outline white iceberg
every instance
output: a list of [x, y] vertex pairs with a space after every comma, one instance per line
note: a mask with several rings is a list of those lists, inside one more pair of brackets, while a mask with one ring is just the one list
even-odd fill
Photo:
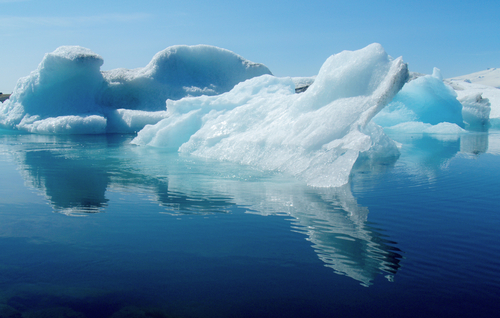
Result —
[[345, 51], [332, 56], [325, 62], [313, 84], [303, 94], [295, 94], [295, 86], [292, 78], [278, 78], [263, 75], [239, 84], [229, 92], [218, 96], [202, 96], [167, 102], [167, 117], [155, 125], [149, 125], [139, 132], [133, 143], [168, 148], [206, 158], [229, 161], [251, 165], [267, 170], [283, 171], [302, 179], [312, 186], [325, 187], [340, 186], [347, 183], [353, 165], [361, 154], [370, 158], [398, 156], [396, 144], [386, 136], [378, 126], [370, 124], [370, 120], [390, 102], [404, 84], [408, 76], [407, 66], [401, 58], [391, 59], [378, 43], [357, 51]]

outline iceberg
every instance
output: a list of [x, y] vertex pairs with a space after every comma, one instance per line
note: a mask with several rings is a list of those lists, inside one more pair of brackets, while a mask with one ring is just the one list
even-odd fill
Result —
[[392, 59], [379, 44], [372, 44], [358, 51], [344, 51], [328, 58], [321, 68], [313, 84], [303, 93], [295, 95], [295, 84], [292, 78], [278, 78], [267, 75], [253, 78], [237, 85], [229, 92], [216, 96], [187, 97], [177, 101], [167, 100], [167, 117], [154, 125], [146, 125], [132, 142], [138, 145], [161, 147], [205, 158], [250, 165], [266, 170], [285, 172], [306, 181], [308, 185], [318, 187], [335, 187], [347, 184], [352, 167], [360, 156], [374, 160], [397, 157], [398, 153], [397, 145], [384, 134], [381, 128], [371, 123], [371, 119], [387, 105], [403, 86], [408, 77], [407, 65], [400, 58]]
[[86, 48], [75, 46], [63, 46], [50, 53], [46, 54], [36, 70], [29, 75], [19, 80], [10, 99], [0, 105], [0, 126], [42, 134], [97, 134], [119, 132], [129, 133], [138, 131], [147, 124], [154, 124], [165, 117], [165, 99], [178, 99], [188, 96], [211, 95], [227, 92], [240, 82], [253, 77], [271, 73], [266, 66], [251, 62], [228, 50], [205, 45], [195, 46], [174, 46], [157, 53], [146, 67], [132, 70], [120, 69], [109, 71], [99, 71], [104, 62], [102, 57]]
[[[426, 75], [414, 73], [410, 74], [412, 78], [396, 96], [392, 102], [372, 120], [383, 127], [384, 131], [393, 134], [399, 133], [428, 134], [438, 138], [444, 135], [464, 134], [468, 131], [480, 131], [490, 128], [500, 128], [500, 91], [496, 86], [500, 85], [494, 69], [454, 78], [443, 80], [439, 70], [435, 68], [432, 75]], [[476, 75], [489, 73], [489, 77], [485, 75], [478, 76]], [[473, 82], [467, 78], [472, 78]], [[487, 83], [492, 86], [482, 84]]]

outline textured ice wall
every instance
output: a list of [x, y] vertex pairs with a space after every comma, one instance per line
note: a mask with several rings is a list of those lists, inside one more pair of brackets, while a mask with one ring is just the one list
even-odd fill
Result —
[[104, 72], [99, 71], [104, 59], [88, 49], [76, 46], [63, 46], [50, 53], [46, 54], [37, 69], [28, 76], [20, 79], [10, 99], [0, 105], [0, 126], [23, 130], [34, 133], [57, 134], [96, 134], [110, 132], [134, 132], [140, 130], [147, 124], [154, 124], [165, 117], [165, 100], [205, 94], [212, 95], [228, 91], [239, 82], [259, 75], [272, 73], [264, 65], [251, 62], [227, 50], [205, 45], [197, 46], [174, 46], [159, 52], [146, 67], [133, 70], [121, 69]]
[[383, 134], [382, 130], [369, 122], [396, 94], [404, 84], [408, 76], [407, 65], [399, 58], [394, 60], [388, 56], [379, 44], [373, 44], [361, 50], [342, 52], [327, 59], [313, 84], [303, 94], [294, 94], [295, 85], [291, 79], [262, 76], [239, 84], [231, 91], [220, 96], [187, 98], [177, 101], [168, 101], [167, 106], [168, 117], [155, 125], [145, 127], [134, 140], [135, 144], [170, 148], [203, 157], [252, 165], [268, 170], [284, 171], [305, 180], [309, 185], [322, 187], [339, 186], [348, 182], [350, 172], [360, 153], [365, 153], [367, 157], [394, 156], [398, 153], [395, 144]]

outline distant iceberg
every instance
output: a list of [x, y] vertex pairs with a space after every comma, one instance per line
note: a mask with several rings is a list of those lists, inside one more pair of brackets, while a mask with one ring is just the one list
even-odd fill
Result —
[[251, 62], [227, 50], [205, 45], [195, 46], [174, 46], [157, 53], [146, 67], [132, 70], [122, 69], [101, 72], [100, 68], [103, 63], [103, 58], [88, 49], [76, 46], [63, 46], [50, 53], [46, 54], [38, 68], [28, 76], [20, 79], [10, 99], [0, 105], [0, 126], [43, 134], [97, 134], [113, 132], [135, 132], [141, 129], [147, 124], [154, 124], [165, 117], [165, 100], [170, 99], [180, 99], [187, 96], [214, 95], [229, 91], [238, 83], [253, 77], [271, 73], [266, 66]]

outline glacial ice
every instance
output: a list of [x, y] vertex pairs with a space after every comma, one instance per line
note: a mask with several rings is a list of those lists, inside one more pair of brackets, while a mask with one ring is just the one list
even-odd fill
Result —
[[174, 46], [157, 53], [146, 67], [132, 70], [122, 69], [101, 72], [100, 68], [103, 63], [103, 58], [88, 49], [76, 46], [63, 46], [45, 55], [37, 70], [33, 71], [30, 75], [19, 80], [10, 99], [0, 105], [0, 126], [43, 134], [97, 134], [113, 132], [136, 132], [147, 124], [153, 124], [164, 118], [165, 99], [179, 99], [186, 96], [211, 95], [218, 94], [231, 90], [237, 83], [253, 77], [272, 73], [264, 65], [251, 62], [227, 50], [205, 45], [195, 46]]
[[139, 132], [133, 143], [168, 148], [206, 158], [230, 161], [255, 166], [265, 170], [282, 171], [305, 180], [310, 186], [325, 187], [340, 186], [347, 183], [353, 165], [361, 154], [368, 158], [395, 157], [398, 153], [395, 143], [385, 136], [381, 128], [369, 122], [396, 94], [404, 84], [408, 76], [407, 65], [400, 59], [391, 59], [378, 43], [357, 51], [345, 51], [330, 57], [321, 68], [313, 84], [303, 94], [295, 94], [295, 86], [292, 78], [278, 78], [267, 75], [257, 77], [239, 84], [232, 91], [216, 96], [189, 97], [176, 101], [167, 101], [167, 117], [154, 125], [149, 125]]

